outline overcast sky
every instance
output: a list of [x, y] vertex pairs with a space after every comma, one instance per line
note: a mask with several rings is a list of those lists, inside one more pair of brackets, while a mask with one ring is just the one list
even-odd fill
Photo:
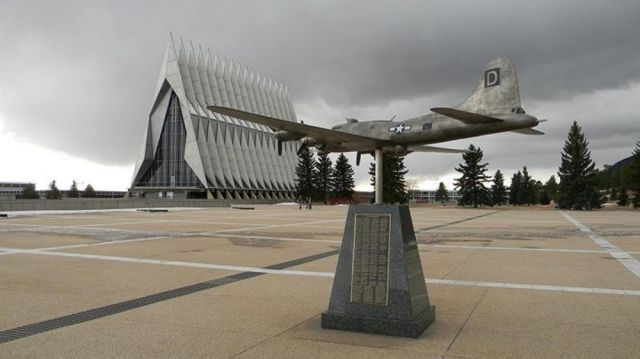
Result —
[[[1, 1], [0, 10], [0, 181], [35, 181], [41, 189], [56, 178], [61, 188], [67, 188], [72, 178], [100, 189], [125, 190], [130, 184], [134, 164], [142, 139], [169, 33], [235, 59], [287, 84], [299, 119], [314, 125], [328, 126], [345, 121], [344, 117], [371, 119], [405, 118], [429, 112], [430, 107], [455, 105], [467, 97], [476, 86], [485, 64], [495, 57], [509, 57], [517, 66], [523, 108], [537, 117], [550, 119], [538, 127], [547, 136], [528, 136], [506, 133], [444, 144], [462, 149], [472, 143], [482, 148], [492, 173], [499, 168], [510, 178], [514, 170], [526, 165], [533, 176], [544, 181], [558, 169], [562, 145], [572, 121], [578, 121], [586, 134], [598, 168], [629, 155], [640, 136], [640, 1], [370, 1], [290, 1]], [[461, 155], [414, 154], [407, 156], [406, 165], [422, 187], [434, 188], [441, 179], [450, 184]], [[356, 170], [359, 189], [368, 182], [365, 164]]]

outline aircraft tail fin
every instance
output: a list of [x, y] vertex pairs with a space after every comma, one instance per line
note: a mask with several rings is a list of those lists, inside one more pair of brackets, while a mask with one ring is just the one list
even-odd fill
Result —
[[485, 68], [479, 84], [475, 91], [462, 103], [455, 107], [456, 109], [473, 113], [484, 114], [495, 114], [520, 113], [521, 109], [519, 90], [516, 70], [515, 66], [509, 59], [503, 58], [496, 58], [488, 63]]

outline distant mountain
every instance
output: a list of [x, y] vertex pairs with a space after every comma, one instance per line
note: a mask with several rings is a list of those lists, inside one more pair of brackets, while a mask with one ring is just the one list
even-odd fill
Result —
[[612, 165], [605, 165], [603, 170], [599, 171], [595, 178], [595, 182], [600, 189], [608, 189], [614, 187], [618, 187], [622, 185], [626, 182], [627, 174], [631, 165], [633, 160], [633, 155], [618, 161]]
[[629, 156], [629, 157], [623, 159], [610, 166], [609, 170], [617, 170], [628, 166], [632, 163], [633, 159], [633, 156]]

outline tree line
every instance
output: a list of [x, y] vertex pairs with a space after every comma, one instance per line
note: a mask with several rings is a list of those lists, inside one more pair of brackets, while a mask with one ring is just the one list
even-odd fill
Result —
[[354, 172], [353, 168], [344, 154], [339, 155], [334, 166], [327, 153], [319, 152], [316, 160], [315, 151], [304, 145], [300, 150], [298, 155], [299, 159], [295, 170], [296, 176], [295, 196], [302, 201], [307, 201], [310, 199], [314, 201], [321, 201], [326, 205], [330, 199], [341, 201], [351, 201], [354, 191], [355, 184], [354, 179]]
[[628, 157], [611, 166], [605, 166], [603, 170], [596, 170], [595, 181], [599, 189], [609, 197], [609, 199], [617, 201], [618, 205], [625, 207], [631, 204], [635, 208], [640, 207], [640, 141], [638, 141], [632, 154]]
[[[355, 184], [353, 168], [344, 154], [339, 154], [334, 167], [327, 153], [318, 152], [316, 160], [315, 151], [303, 146], [299, 152], [299, 158], [296, 170], [296, 197], [300, 200], [322, 201], [326, 205], [330, 199], [342, 202], [350, 202], [353, 198]], [[408, 172], [404, 164], [404, 156], [384, 155], [383, 160], [383, 202], [388, 203], [407, 203], [409, 196], [404, 176]], [[375, 189], [375, 162], [369, 165], [370, 183]]]
[[[516, 205], [548, 204], [553, 200], [560, 209], [586, 209], [599, 208], [606, 199], [607, 191], [602, 189], [602, 180], [589, 151], [588, 144], [580, 126], [574, 121], [570, 129], [561, 154], [561, 164], [558, 170], [559, 183], [553, 175], [544, 184], [531, 178], [526, 166], [514, 174], [507, 192], [502, 172], [498, 169], [492, 178], [486, 174], [488, 163], [482, 163], [483, 154], [481, 149], [471, 145], [463, 156], [463, 162], [455, 170], [461, 174], [455, 181], [455, 187], [460, 193], [459, 205], [490, 206], [507, 204]], [[620, 206], [627, 206], [630, 202], [635, 207], [640, 207], [640, 141], [638, 141], [629, 162], [628, 170], [620, 181], [623, 185], [618, 189], [612, 186], [609, 192], [609, 199], [617, 199]], [[491, 181], [492, 185], [489, 189], [485, 184]]]
[[[66, 198], [96, 198], [96, 193], [94, 189], [91, 184], [88, 184], [82, 192], [79, 191], [75, 180], [74, 179], [69, 189], [66, 193]], [[40, 197], [39, 193], [36, 191], [35, 184], [29, 183], [23, 189], [21, 195], [21, 199], [39, 199]], [[45, 199], [62, 199], [62, 193], [58, 188], [54, 179], [49, 185], [49, 189], [45, 193]]]

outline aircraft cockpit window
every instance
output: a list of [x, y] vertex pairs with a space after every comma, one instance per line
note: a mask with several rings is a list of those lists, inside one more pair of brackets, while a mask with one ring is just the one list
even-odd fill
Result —
[[425, 123], [424, 125], [423, 123], [422, 129], [424, 130], [428, 130], [432, 129], [432, 123]]
[[525, 111], [520, 107], [518, 107], [516, 111], [516, 113], [521, 114], [525, 114]]

